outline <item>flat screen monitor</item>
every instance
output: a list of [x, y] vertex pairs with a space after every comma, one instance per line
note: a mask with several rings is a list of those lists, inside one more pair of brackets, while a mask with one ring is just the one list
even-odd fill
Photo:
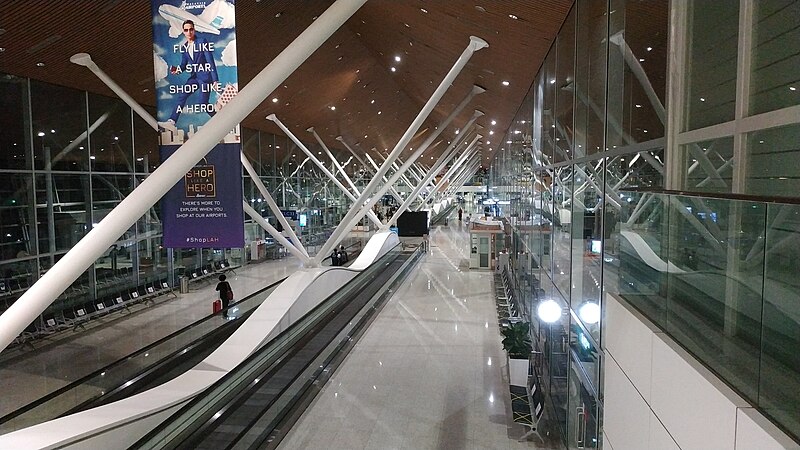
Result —
[[397, 219], [398, 236], [405, 237], [421, 237], [429, 233], [428, 224], [428, 212], [424, 211], [417, 212], [405, 212]]

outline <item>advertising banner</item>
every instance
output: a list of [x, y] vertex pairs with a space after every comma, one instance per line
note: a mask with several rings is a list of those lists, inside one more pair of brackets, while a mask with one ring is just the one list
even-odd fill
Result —
[[[236, 95], [238, 88], [234, 5], [228, 0], [152, 0], [152, 7], [154, 50], [154, 66], [161, 161], [165, 160], [207, 123], [213, 115]], [[170, 248], [227, 248], [244, 246], [241, 165], [240, 159], [241, 143], [238, 124], [204, 159], [193, 168], [162, 198], [161, 205], [164, 246]]]

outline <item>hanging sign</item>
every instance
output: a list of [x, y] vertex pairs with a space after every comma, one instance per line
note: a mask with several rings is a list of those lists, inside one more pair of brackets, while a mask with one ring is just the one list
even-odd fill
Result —
[[[238, 86], [234, 5], [226, 0], [152, 0], [154, 50], [154, 64], [161, 161], [165, 160], [198, 131], [226, 104], [237, 94]], [[164, 246], [170, 248], [191, 248], [198, 247], [231, 248], [244, 246], [244, 234], [240, 154], [241, 150], [240, 130], [237, 124], [224, 138], [163, 197], [161, 204]]]

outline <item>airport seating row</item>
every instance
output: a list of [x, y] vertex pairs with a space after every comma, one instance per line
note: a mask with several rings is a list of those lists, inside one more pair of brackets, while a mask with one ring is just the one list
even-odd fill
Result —
[[189, 270], [186, 270], [184, 275], [190, 279], [190, 281], [209, 281], [213, 278], [228, 271], [233, 271], [233, 269], [227, 260], [223, 260], [219, 261], [215, 261], [206, 265]]
[[153, 304], [156, 297], [167, 294], [177, 297], [168, 283], [166, 279], [160, 279], [111, 293], [95, 299], [89, 299], [68, 295], [61, 301], [56, 301], [38, 318], [29, 325], [16, 339], [14, 343], [33, 347], [34, 341], [64, 330], [72, 330], [85, 329], [85, 324], [91, 320], [97, 318], [107, 316], [116, 311], [131, 312], [130, 307], [137, 304]]
[[545, 397], [542, 390], [537, 383], [538, 377], [534, 374], [529, 376], [529, 380], [526, 386], [522, 386], [510, 385], [511, 403], [513, 422], [520, 424], [527, 428], [526, 432], [518, 441], [526, 441], [531, 434], [536, 435], [543, 443], [543, 439], [539, 432], [539, 422], [544, 412], [544, 407]]
[[507, 270], [505, 267], [495, 272], [494, 277], [495, 297], [499, 327], [507, 327], [510, 323], [522, 321], [523, 319], [520, 314], [519, 306], [517, 300], [514, 290], [510, 282]]
[[[542, 440], [542, 436], [538, 433], [538, 424], [544, 411], [544, 396], [537, 384], [538, 377], [534, 373], [529, 376], [527, 386], [509, 385], [510, 391], [512, 415], [513, 422], [523, 425], [528, 431], [518, 440], [525, 441], [532, 433]], [[494, 273], [495, 297], [499, 323], [500, 327], [508, 327], [511, 323], [525, 321], [520, 311], [520, 306], [506, 266], [503, 266]], [[539, 288], [533, 288], [534, 295], [539, 295]]]

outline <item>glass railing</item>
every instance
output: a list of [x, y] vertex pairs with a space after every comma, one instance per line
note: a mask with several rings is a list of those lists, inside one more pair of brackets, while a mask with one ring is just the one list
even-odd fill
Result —
[[[118, 399], [121, 389], [132, 393], [142, 389], [136, 385], [152, 379], [153, 370], [172, 371], [175, 358], [191, 351], [200, 351], [208, 353], [218, 346], [224, 339], [216, 339], [210, 349], [204, 337], [220, 332], [220, 318], [216, 315], [211, 315], [171, 334], [152, 344], [93, 373], [31, 403], [0, 419], [0, 435], [13, 431], [47, 421], [75, 411], [93, 402], [105, 402], [105, 398], [113, 396]], [[284, 280], [280, 280], [237, 302], [229, 307], [236, 320], [228, 322], [224, 325], [231, 333], [242, 321], [237, 319], [246, 317], [266, 299], [266, 297]]]
[[615, 226], [604, 248], [605, 287], [607, 292], [617, 293], [645, 315], [772, 420], [796, 439], [800, 436], [800, 319], [800, 277], [797, 272], [800, 255], [800, 205], [738, 199], [659, 193], [622, 192], [623, 205], [616, 218], [605, 223]]

